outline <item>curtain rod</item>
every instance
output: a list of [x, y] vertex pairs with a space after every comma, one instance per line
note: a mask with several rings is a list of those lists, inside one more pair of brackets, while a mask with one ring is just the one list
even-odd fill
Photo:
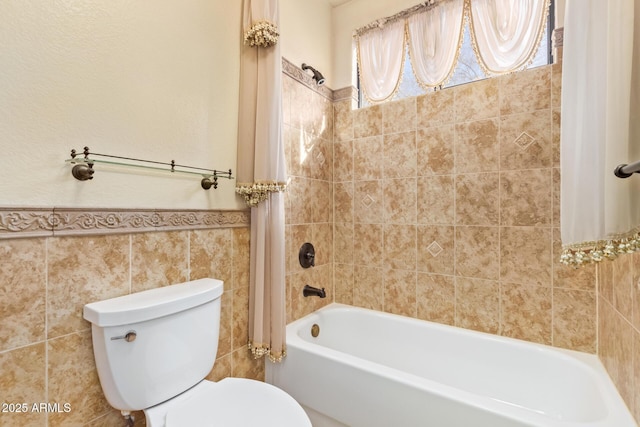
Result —
[[446, 0], [427, 0], [390, 16], [378, 19], [364, 26], [354, 30], [353, 35], [354, 37], [358, 37], [371, 30], [381, 28], [386, 24], [402, 19], [404, 19], [418, 12], [428, 9]]

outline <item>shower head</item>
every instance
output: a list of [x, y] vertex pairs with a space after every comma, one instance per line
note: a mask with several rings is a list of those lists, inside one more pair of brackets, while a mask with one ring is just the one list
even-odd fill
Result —
[[301, 65], [302, 70], [311, 70], [313, 74], [313, 78], [319, 86], [323, 85], [325, 82], [325, 80], [322, 74], [317, 70], [311, 66], [308, 65], [304, 63]]

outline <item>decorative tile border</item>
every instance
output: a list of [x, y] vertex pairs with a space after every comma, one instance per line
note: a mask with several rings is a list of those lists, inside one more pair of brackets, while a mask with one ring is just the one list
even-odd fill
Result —
[[283, 57], [282, 60], [282, 72], [319, 94], [331, 101], [334, 99], [334, 91], [325, 85], [319, 86], [317, 85], [310, 74], [303, 71], [300, 67], [295, 65]]
[[246, 210], [237, 211], [211, 210], [155, 210], [109, 209], [55, 208], [51, 209], [37, 208], [0, 208], [0, 239], [81, 235], [94, 234], [133, 233], [141, 232], [217, 228], [246, 227], [250, 226], [250, 211]]
[[552, 35], [552, 42], [553, 48], [562, 48], [563, 46], [563, 39], [564, 29], [563, 27], [559, 27], [554, 29]]

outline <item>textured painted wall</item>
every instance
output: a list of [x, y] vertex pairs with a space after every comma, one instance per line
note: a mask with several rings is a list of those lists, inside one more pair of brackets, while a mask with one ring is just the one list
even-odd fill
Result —
[[150, 208], [240, 208], [231, 183], [225, 181], [217, 191], [200, 189], [199, 178], [99, 167], [92, 182], [80, 182], [71, 177], [70, 169], [64, 162], [72, 148], [81, 150], [86, 144], [95, 152], [169, 162], [221, 169], [235, 169], [240, 42], [239, 37], [241, 2], [210, 1], [202, 0], [138, 2], [123, 1], [51, 2], [35, 1], [6, 1], [0, 3], [0, 39], [2, 43], [0, 91], [0, 148], [4, 154], [0, 160], [0, 206], [31, 206]]

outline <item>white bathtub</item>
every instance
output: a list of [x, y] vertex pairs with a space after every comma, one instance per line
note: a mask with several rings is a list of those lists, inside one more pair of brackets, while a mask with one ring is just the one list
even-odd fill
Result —
[[[544, 427], [632, 427], [636, 424], [596, 356], [553, 348], [517, 340], [339, 304], [332, 304], [287, 326], [287, 357], [282, 364], [267, 364], [266, 380], [292, 395], [307, 411], [315, 427], [339, 426], [386, 427], [430, 426], [435, 427], [503, 427], [527, 426]], [[320, 331], [317, 338], [310, 336], [313, 323], [319, 325]]]

